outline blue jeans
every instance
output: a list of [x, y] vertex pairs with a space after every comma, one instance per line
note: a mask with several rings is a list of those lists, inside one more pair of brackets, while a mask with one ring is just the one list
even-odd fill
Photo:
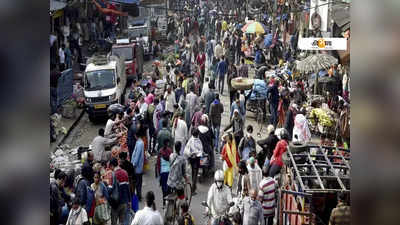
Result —
[[222, 75], [219, 75], [218, 80], [218, 92], [222, 95], [223, 93], [225, 76], [224, 75], [220, 76]]
[[277, 113], [278, 104], [274, 103], [272, 103], [270, 102], [269, 106], [271, 115], [270, 122], [270, 124], [274, 125], [274, 127], [276, 127], [277, 121], [278, 116]]
[[214, 138], [215, 138], [214, 141], [215, 139], [214, 144], [214, 149], [215, 147], [216, 151], [219, 151], [219, 141], [220, 129], [220, 125], [216, 126], [211, 127], [213, 128]]

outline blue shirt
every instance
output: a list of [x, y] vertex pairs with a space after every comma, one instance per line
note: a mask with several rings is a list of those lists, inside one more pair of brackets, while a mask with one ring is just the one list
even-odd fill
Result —
[[161, 169], [160, 173], [168, 173], [170, 170], [170, 162], [165, 160], [162, 158], [161, 159], [161, 166], [160, 171]]
[[268, 87], [267, 92], [267, 96], [269, 96], [268, 99], [271, 103], [276, 104], [280, 103], [279, 102], [279, 91], [277, 86], [275, 85]]
[[219, 62], [217, 67], [217, 71], [220, 77], [222, 77], [227, 73], [228, 67], [226, 61], [222, 60], [224, 61]]
[[136, 143], [134, 151], [132, 155], [131, 162], [132, 164], [135, 168], [135, 173], [137, 174], [141, 174], [143, 173], [144, 157], [144, 143], [142, 139], [140, 138], [139, 138]]

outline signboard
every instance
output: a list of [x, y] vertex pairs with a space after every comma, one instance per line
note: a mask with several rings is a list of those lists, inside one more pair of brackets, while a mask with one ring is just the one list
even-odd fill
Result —
[[311, 0], [310, 10], [309, 19], [309, 28], [310, 30], [314, 30], [313, 24], [315, 24], [315, 20], [313, 23], [313, 19], [318, 21], [320, 17], [320, 29], [323, 33], [327, 31], [328, 23], [328, 9], [329, 7], [328, 0]]
[[73, 73], [72, 69], [67, 69], [62, 72], [62, 74], [58, 80], [57, 95], [57, 107], [61, 106], [66, 101], [72, 97], [73, 91]]
[[345, 38], [299, 38], [298, 44], [298, 48], [302, 50], [346, 50], [347, 48], [347, 39]]

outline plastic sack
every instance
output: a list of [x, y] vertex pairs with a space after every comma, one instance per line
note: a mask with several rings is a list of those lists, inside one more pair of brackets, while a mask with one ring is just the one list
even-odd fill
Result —
[[136, 213], [139, 209], [139, 200], [136, 194], [133, 194], [132, 197], [132, 202], [131, 206], [132, 210]]

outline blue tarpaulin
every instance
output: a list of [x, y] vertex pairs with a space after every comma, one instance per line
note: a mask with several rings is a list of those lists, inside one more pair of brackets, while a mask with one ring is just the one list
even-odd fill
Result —
[[[319, 77], [322, 77], [328, 75], [328, 72], [326, 70], [322, 70], [318, 73]], [[311, 73], [310, 79], [315, 79], [315, 73], [313, 73], [312, 75]]]
[[65, 103], [65, 101], [66, 101], [72, 97], [73, 91], [73, 73], [72, 69], [67, 69], [62, 72], [62, 74], [58, 80], [57, 95], [57, 107], [58, 107]]
[[272, 38], [273, 38], [272, 34], [267, 34], [264, 40], [264, 46], [268, 48], [269, 47], [271, 46], [272, 42]]
[[267, 89], [268, 89], [267, 85], [265, 81], [260, 79], [254, 79], [254, 82], [251, 95], [250, 96], [250, 100], [254, 100], [259, 99], [257, 100], [266, 99], [267, 97]]
[[109, 0], [109, 2], [112, 2], [126, 4], [139, 4], [140, 2], [140, 0]]

